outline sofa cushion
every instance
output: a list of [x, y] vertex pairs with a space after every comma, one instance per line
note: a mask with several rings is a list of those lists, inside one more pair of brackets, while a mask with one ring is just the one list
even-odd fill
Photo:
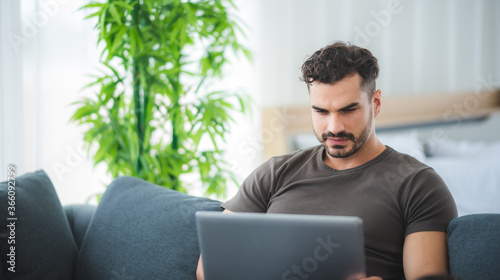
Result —
[[82, 242], [86, 232], [97, 206], [93, 205], [83, 204], [74, 204], [70, 205], [63, 206], [65, 212], [71, 229], [78, 249], [81, 247]]
[[88, 229], [82, 244], [75, 269], [75, 279], [89, 280], [100, 279], [196, 279], [195, 273], [199, 254], [194, 213], [199, 210], [220, 211], [220, 202], [204, 198], [196, 197], [161, 187], [137, 178], [129, 177], [119, 177], [112, 182], [103, 195]]
[[448, 239], [449, 265], [451, 274], [462, 280], [485, 279], [497, 279], [500, 274], [500, 242], [498, 242], [500, 235], [500, 214], [474, 214], [456, 218], [450, 222], [448, 230]]
[[[77, 247], [65, 214], [51, 181], [44, 171], [37, 171], [25, 174], [11, 181], [11, 186], [15, 184], [14, 189], [9, 189], [8, 181], [0, 182], [0, 219], [2, 224], [13, 224], [11, 228], [4, 226], [0, 226], [0, 234], [14, 238], [1, 241], [0, 252], [5, 279], [72, 279], [73, 268], [78, 252]], [[7, 255], [15, 253], [15, 274], [6, 270], [13, 266], [4, 259]], [[11, 195], [15, 198], [15, 209], [7, 209], [8, 202]], [[9, 218], [17, 218], [17, 220], [6, 220]], [[11, 246], [15, 246], [13, 251]]]

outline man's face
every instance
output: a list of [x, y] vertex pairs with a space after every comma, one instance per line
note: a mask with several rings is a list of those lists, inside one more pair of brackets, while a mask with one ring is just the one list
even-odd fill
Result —
[[372, 101], [368, 99], [368, 94], [362, 90], [361, 83], [362, 77], [358, 74], [345, 78], [332, 85], [320, 83], [316, 81], [310, 84], [309, 91], [310, 92], [313, 127], [316, 136], [329, 155], [334, 158], [346, 158], [356, 153], [366, 142], [372, 134], [373, 121], [373, 117]]

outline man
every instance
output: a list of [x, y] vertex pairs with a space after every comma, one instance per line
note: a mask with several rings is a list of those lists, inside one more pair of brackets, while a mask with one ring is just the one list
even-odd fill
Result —
[[[447, 187], [434, 170], [408, 155], [400, 153], [382, 144], [375, 134], [374, 120], [381, 110], [381, 90], [376, 90], [375, 83], [379, 71], [377, 59], [368, 50], [341, 42], [337, 42], [314, 53], [302, 66], [302, 79], [307, 85], [310, 97], [313, 129], [321, 145], [271, 159], [259, 167], [247, 178], [234, 198], [221, 205], [225, 212], [254, 212], [358, 216], [364, 220], [366, 268], [368, 276], [377, 276], [370, 279], [416, 279], [430, 275], [448, 275], [446, 233], [448, 223], [457, 216], [455, 203]], [[202, 266], [200, 257], [198, 276], [202, 280]]]

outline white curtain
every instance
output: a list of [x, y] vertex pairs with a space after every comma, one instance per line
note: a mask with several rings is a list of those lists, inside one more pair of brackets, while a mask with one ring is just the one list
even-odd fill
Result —
[[82, 98], [81, 88], [90, 81], [88, 75], [95, 73], [98, 62], [97, 38], [93, 30], [94, 22], [82, 20], [86, 16], [77, 9], [86, 2], [74, 0], [0, 0], [1, 52], [1, 116], [2, 133], [0, 145], [2, 178], [6, 178], [5, 172], [9, 163], [18, 165], [18, 174], [43, 169], [49, 175], [63, 204], [82, 203], [93, 194], [103, 191], [109, 180], [100, 166], [94, 169], [91, 162], [87, 159], [86, 152], [82, 144], [82, 129], [68, 121], [76, 108], [70, 104]]
[[17, 168], [17, 173], [24, 172], [24, 145], [23, 122], [23, 100], [21, 76], [21, 52], [15, 46], [13, 39], [18, 34], [20, 34], [20, 5], [19, 1], [13, 0], [0, 1], [0, 169], [0, 181], [7, 180], [7, 171], [8, 165], [15, 165]]

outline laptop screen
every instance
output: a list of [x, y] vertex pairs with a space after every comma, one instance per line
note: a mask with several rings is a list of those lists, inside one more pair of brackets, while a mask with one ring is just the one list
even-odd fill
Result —
[[206, 280], [287, 279], [293, 280], [312, 279], [358, 279], [365, 276], [365, 268], [363, 234], [363, 224], [361, 219], [356, 217], [308, 215], [282, 214], [247, 213], [224, 214], [217, 212], [198, 212], [196, 216], [199, 240], [203, 261]]

